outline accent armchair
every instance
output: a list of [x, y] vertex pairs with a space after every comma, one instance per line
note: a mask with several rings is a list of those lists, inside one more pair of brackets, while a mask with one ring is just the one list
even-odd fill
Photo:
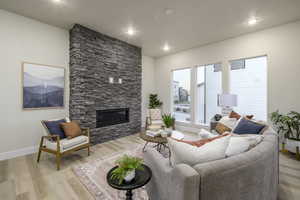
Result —
[[[89, 128], [81, 128], [82, 134], [82, 135], [69, 139], [67, 138], [61, 139], [59, 135], [51, 134], [50, 134], [49, 130], [46, 125], [44, 120], [41, 122], [47, 133], [47, 135], [43, 136], [42, 137], [40, 142], [37, 160], [38, 163], [40, 160], [41, 155], [42, 151], [50, 153], [55, 155], [56, 156], [56, 160], [57, 170], [61, 169], [60, 168], [61, 158], [63, 156], [79, 150], [86, 149], [88, 150], [88, 157], [90, 154], [90, 133]], [[53, 120], [46, 120], [49, 121], [55, 121]]]

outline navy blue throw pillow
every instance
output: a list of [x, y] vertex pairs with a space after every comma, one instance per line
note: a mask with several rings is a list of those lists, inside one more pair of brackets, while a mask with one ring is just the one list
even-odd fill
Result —
[[236, 127], [233, 131], [233, 133], [238, 134], [260, 134], [260, 133], [266, 126], [267, 125], [260, 124], [244, 118], [242, 118]]
[[60, 125], [62, 123], [66, 123], [66, 120], [64, 119], [60, 119], [62, 120], [50, 121], [44, 121], [44, 123], [48, 129], [50, 134], [53, 135], [59, 135], [60, 139], [66, 138], [65, 134]]

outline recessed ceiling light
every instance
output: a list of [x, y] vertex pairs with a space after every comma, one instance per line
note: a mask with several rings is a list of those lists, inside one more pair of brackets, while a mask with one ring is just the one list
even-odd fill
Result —
[[174, 12], [174, 10], [169, 8], [166, 8], [164, 11], [165, 14], [168, 15], [172, 15]]
[[136, 31], [133, 27], [129, 27], [126, 32], [129, 36], [132, 36], [136, 34]]
[[165, 51], [169, 51], [170, 50], [170, 46], [167, 44], [166, 43], [163, 47], [164, 52]]
[[251, 17], [248, 21], [248, 25], [252, 26], [257, 24], [258, 21], [257, 18], [253, 17], [252, 19]]
[[61, 3], [61, 0], [51, 0], [55, 3]]

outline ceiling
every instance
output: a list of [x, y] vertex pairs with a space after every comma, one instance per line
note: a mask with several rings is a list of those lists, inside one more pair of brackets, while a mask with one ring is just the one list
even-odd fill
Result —
[[[154, 57], [158, 57], [202, 45], [222, 40], [236, 36], [282, 24], [300, 19], [300, 0], [60, 0], [60, 3], [55, 3], [54, 0], [0, 0], [0, 8], [56, 26], [68, 29], [72, 27], [75, 22], [103, 33], [139, 46], [143, 47], [143, 54]], [[127, 36], [125, 32], [130, 25], [137, 30], [137, 34], [131, 37]], [[247, 23], [248, 19], [253, 16], [257, 17], [259, 23], [254, 26], [249, 26]], [[164, 52], [161, 47], [167, 42], [170, 46], [170, 51]], [[166, 15], [166, 9], [172, 9], [173, 13]]]

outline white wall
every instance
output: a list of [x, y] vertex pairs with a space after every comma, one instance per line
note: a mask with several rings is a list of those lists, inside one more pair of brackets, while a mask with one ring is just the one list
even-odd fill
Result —
[[[38, 145], [40, 138], [43, 133], [43, 129], [39, 120], [58, 118], [68, 116], [68, 105], [69, 97], [68, 80], [66, 80], [66, 100], [65, 109], [38, 110], [26, 111], [22, 110], [22, 95], [21, 91], [22, 87], [21, 76], [21, 63], [24, 61], [30, 62], [64, 67], [68, 69], [69, 55], [69, 36], [68, 31], [41, 23], [37, 21], [7, 12], [0, 9], [0, 53], [1, 57], [0, 68], [0, 89], [1, 93], [0, 108], [0, 131], [1, 135], [0, 144], [0, 159], [12, 156], [19, 152], [10, 152], [20, 150], [19, 153], [27, 153], [35, 150], [33, 147]], [[68, 70], [66, 71], [66, 77], [68, 77]]]
[[142, 59], [142, 127], [145, 127], [145, 120], [147, 115], [147, 111], [149, 100], [149, 96], [151, 93], [155, 93], [155, 81], [154, 83], [155, 77], [154, 78], [155, 72], [154, 73], [155, 68], [155, 62], [153, 58], [147, 56], [143, 56]]
[[223, 91], [228, 92], [229, 84], [228, 61], [234, 59], [252, 57], [263, 55], [268, 55], [268, 113], [278, 109], [283, 112], [287, 112], [291, 110], [300, 111], [300, 63], [300, 21], [288, 24], [258, 32], [231, 39], [201, 47], [188, 50], [160, 58], [156, 60], [155, 77], [156, 86], [164, 86], [162, 87], [156, 87], [157, 92], [164, 103], [163, 108], [165, 112], [170, 112], [170, 104], [171, 70], [176, 69], [219, 62], [223, 62], [223, 73], [222, 77]]

